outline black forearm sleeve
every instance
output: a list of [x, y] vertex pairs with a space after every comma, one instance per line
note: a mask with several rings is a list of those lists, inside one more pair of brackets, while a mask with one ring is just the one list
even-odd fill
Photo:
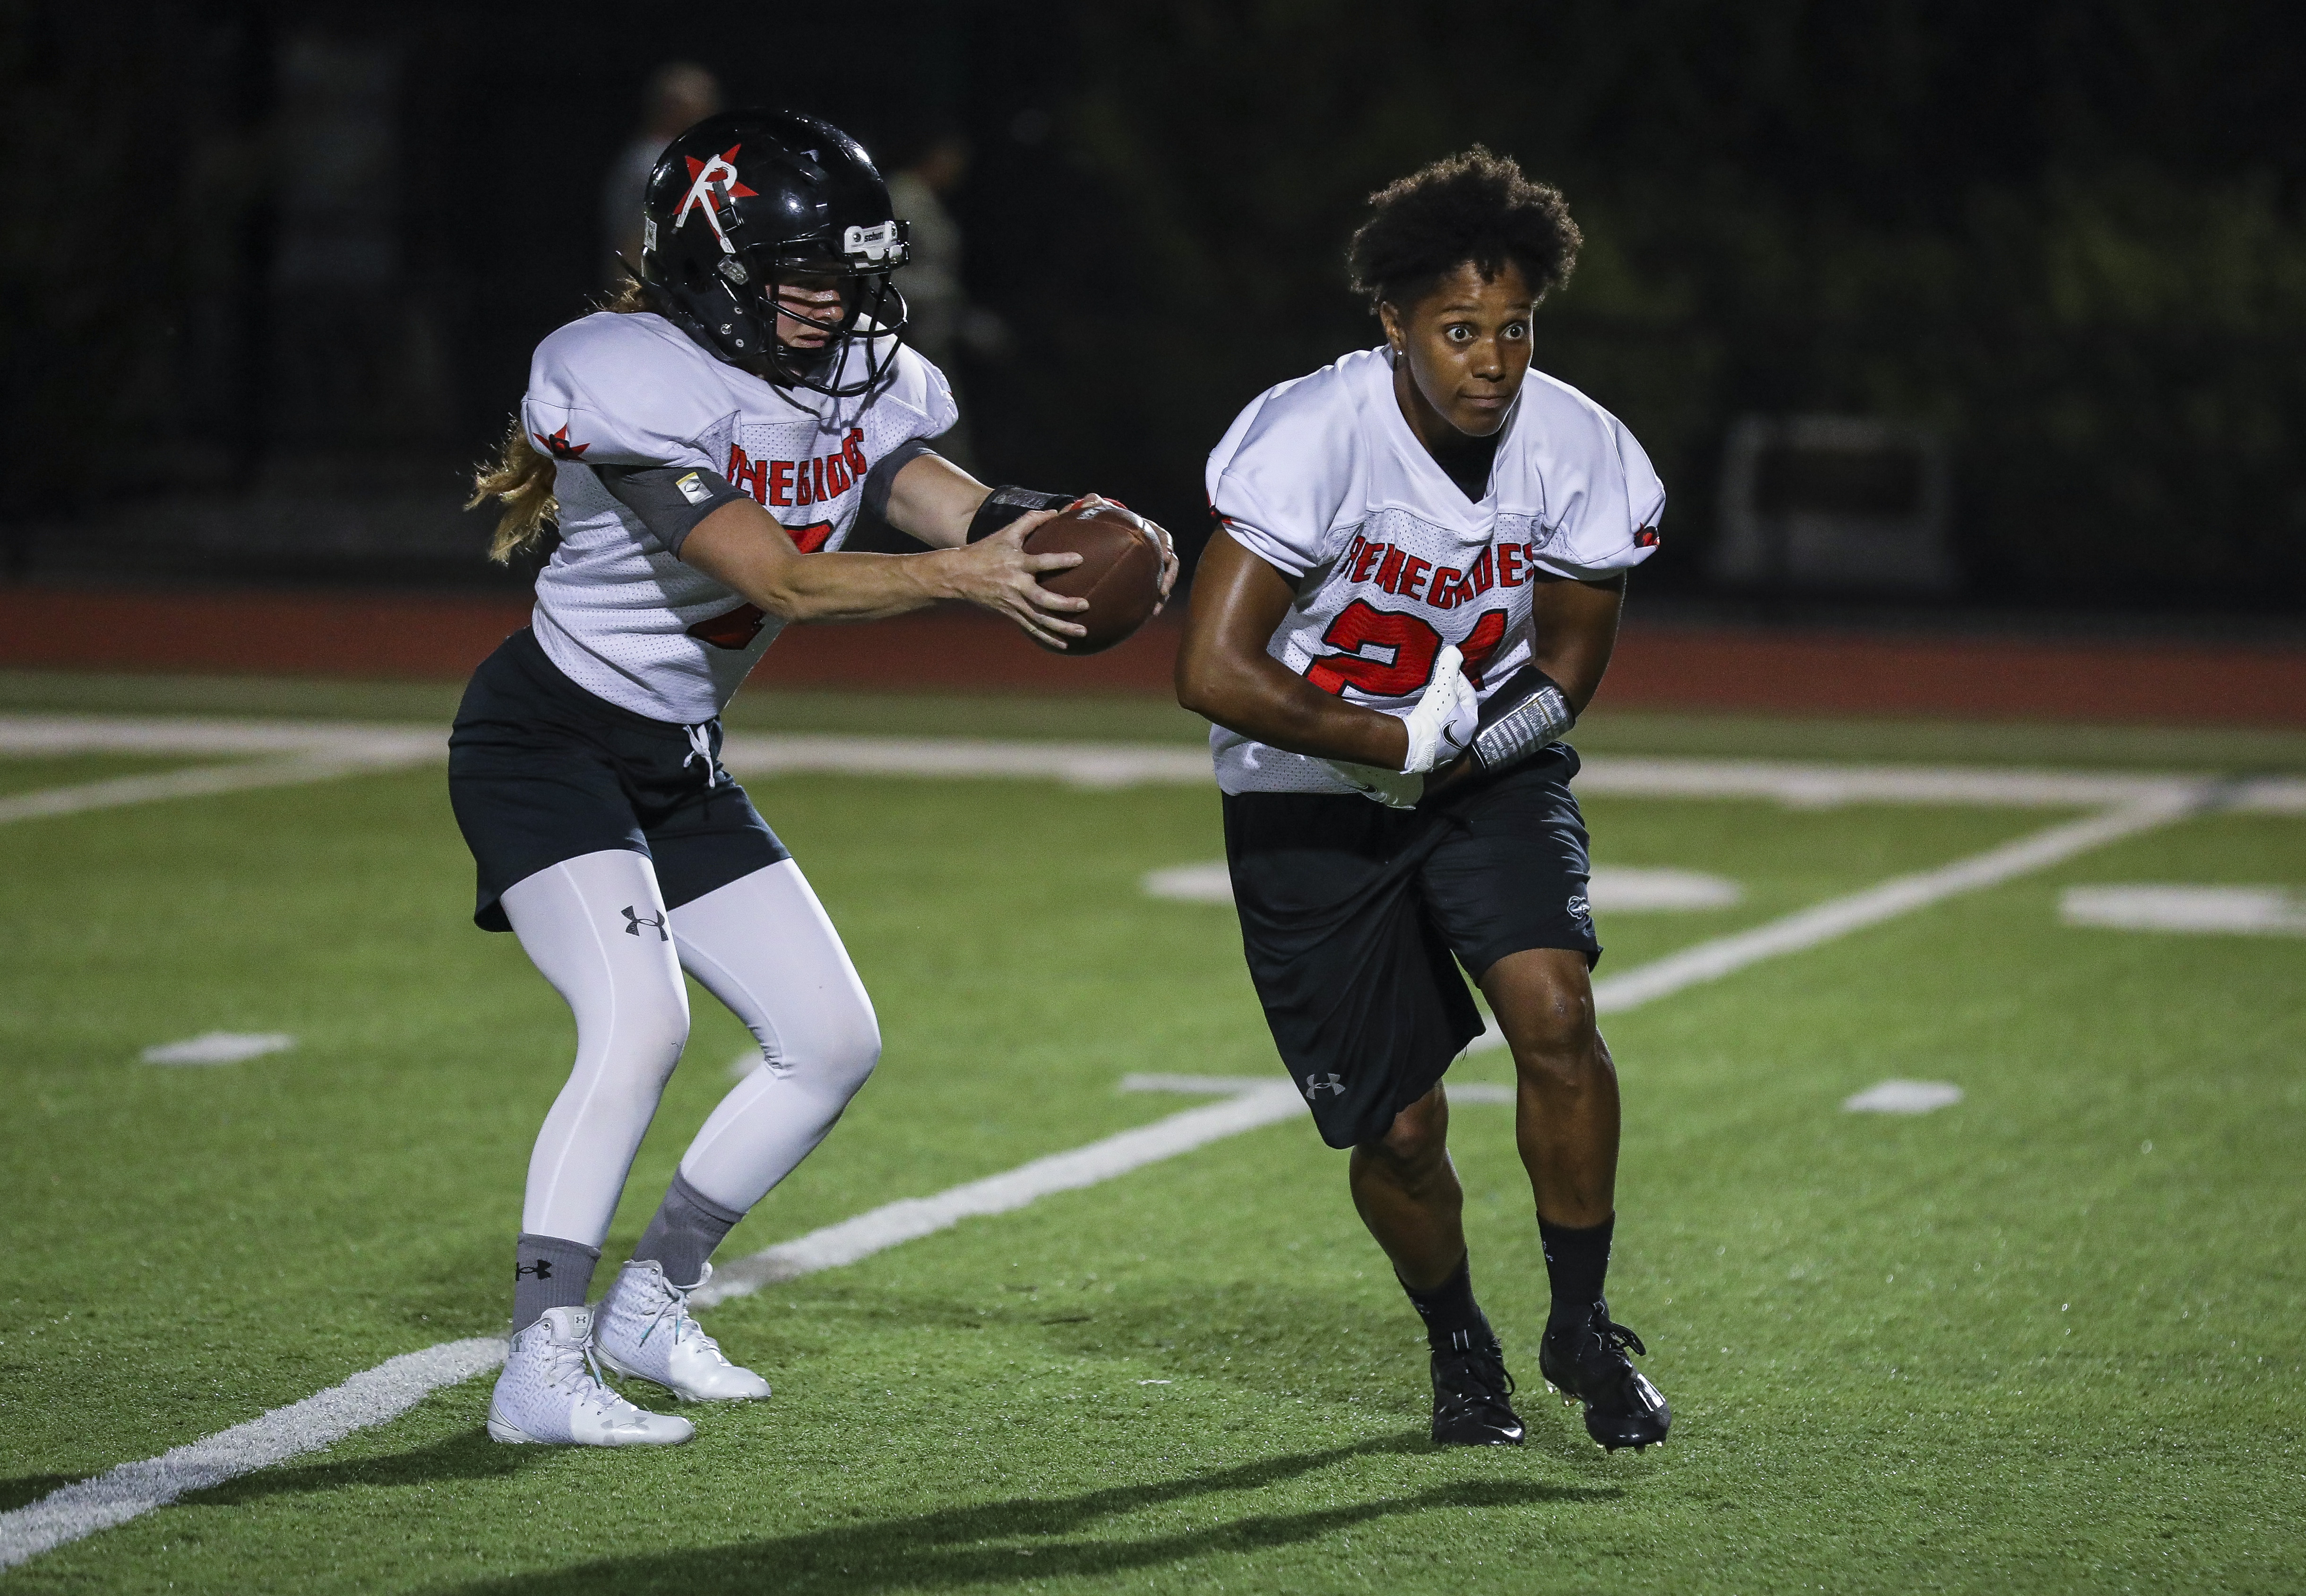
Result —
[[750, 498], [734, 484], [707, 469], [676, 466], [626, 467], [602, 465], [591, 467], [610, 494], [632, 510], [668, 551], [678, 557], [688, 534], [700, 522], [726, 503]]
[[978, 508], [969, 526], [966, 542], [973, 544], [998, 532], [1023, 516], [1036, 511], [1063, 508], [1079, 499], [1079, 495], [1044, 492], [1012, 484], [995, 488]]
[[1502, 769], [1560, 739], [1576, 723], [1576, 716], [1559, 685], [1535, 666], [1526, 666], [1500, 685], [1482, 708], [1470, 752], [1484, 772]]

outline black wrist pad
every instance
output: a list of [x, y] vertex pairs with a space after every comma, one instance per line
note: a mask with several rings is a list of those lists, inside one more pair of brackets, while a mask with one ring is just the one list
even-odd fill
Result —
[[1514, 764], [1561, 738], [1576, 723], [1576, 716], [1559, 685], [1533, 665], [1517, 671], [1493, 693], [1483, 705], [1470, 750], [1483, 771], [1497, 771]]
[[965, 542], [973, 544], [998, 532], [1023, 516], [1036, 511], [1063, 508], [1079, 499], [1080, 495], [1045, 492], [1012, 484], [996, 487], [974, 513]]

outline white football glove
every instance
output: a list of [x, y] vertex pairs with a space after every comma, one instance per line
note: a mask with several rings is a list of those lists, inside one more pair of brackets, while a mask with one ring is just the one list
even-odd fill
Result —
[[1470, 745], [1480, 721], [1480, 702], [1474, 687], [1464, 679], [1462, 653], [1453, 644], [1439, 650], [1428, 684], [1416, 704], [1403, 718], [1407, 736], [1407, 755], [1399, 772], [1347, 762], [1328, 762], [1341, 779], [1374, 801], [1396, 808], [1411, 808], [1421, 799], [1426, 773], [1457, 758]]

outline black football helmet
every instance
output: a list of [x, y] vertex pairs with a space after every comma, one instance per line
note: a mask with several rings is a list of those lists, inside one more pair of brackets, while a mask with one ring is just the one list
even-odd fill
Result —
[[[906, 307], [890, 276], [909, 257], [908, 226], [894, 218], [886, 186], [865, 149], [845, 133], [818, 119], [780, 110], [740, 110], [716, 115], [690, 127], [670, 144], [649, 176], [645, 197], [640, 276], [658, 310], [719, 356], [780, 384], [841, 397], [869, 393], [885, 381], [905, 331]], [[790, 348], [776, 337], [778, 284], [801, 276], [838, 278], [843, 302], [838, 321], [818, 320], [787, 309], [781, 313], [828, 335], [823, 348]], [[850, 349], [863, 344], [864, 371], [841, 382]]]

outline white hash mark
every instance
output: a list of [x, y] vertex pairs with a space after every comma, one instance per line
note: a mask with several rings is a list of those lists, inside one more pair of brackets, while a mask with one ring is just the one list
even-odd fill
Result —
[[1962, 1088], [1951, 1083], [1890, 1079], [1845, 1099], [1841, 1106], [1848, 1112], [1902, 1114], [1924, 1114], [1960, 1103], [1965, 1097]]
[[188, 1039], [147, 1048], [139, 1056], [147, 1064], [182, 1066], [227, 1064], [287, 1050], [295, 1046], [296, 1037], [282, 1033], [241, 1033], [212, 1031]]

